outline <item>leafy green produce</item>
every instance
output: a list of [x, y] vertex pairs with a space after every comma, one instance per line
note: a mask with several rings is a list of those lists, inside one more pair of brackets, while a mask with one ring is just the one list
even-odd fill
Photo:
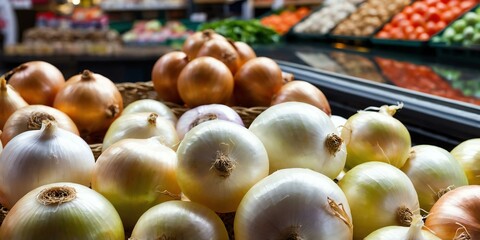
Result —
[[261, 21], [255, 19], [251, 20], [246, 20], [227, 19], [206, 23], [201, 25], [199, 30], [212, 29], [218, 33], [222, 35], [235, 41], [240, 41], [244, 42], [248, 44], [265, 44], [278, 42], [280, 40], [280, 36], [272, 29], [264, 26], [259, 22]]

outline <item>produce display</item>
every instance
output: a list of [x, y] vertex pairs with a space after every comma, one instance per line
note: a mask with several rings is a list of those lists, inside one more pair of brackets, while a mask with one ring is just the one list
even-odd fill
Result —
[[363, 4], [346, 19], [338, 24], [332, 32], [333, 35], [351, 36], [362, 37], [367, 37], [373, 34], [382, 26], [394, 15], [401, 11], [406, 6], [410, 4], [411, 0], [397, 0], [393, 1], [387, 0], [368, 0]]
[[432, 66], [432, 70], [446, 80], [449, 81], [452, 87], [461, 91], [465, 96], [475, 98], [480, 98], [480, 77], [478, 71], [461, 71], [447, 67], [443, 66]]
[[274, 29], [278, 34], [283, 35], [287, 33], [290, 29], [292, 27], [300, 21], [306, 16], [310, 13], [310, 9], [305, 7], [300, 7], [299, 9], [293, 10], [286, 9], [276, 14], [272, 14], [264, 17], [260, 19], [261, 23], [266, 26]]
[[[376, 37], [381, 38], [394, 39], [427, 41], [434, 35], [445, 28], [451, 22], [465, 12], [472, 8], [477, 2], [476, 0], [464, 0], [460, 1], [456, 0], [419, 0], [421, 1], [416, 1], [410, 6], [405, 7], [402, 12], [395, 15], [390, 22], [383, 27]], [[457, 29], [460, 34], [466, 26]], [[463, 38], [457, 40], [461, 41]]]
[[342, 68], [346, 74], [364, 79], [381, 83], [386, 81], [378, 72], [374, 63], [374, 62], [365, 57], [358, 55], [351, 54], [340, 52], [330, 52], [330, 57], [338, 63]]
[[445, 29], [443, 33], [438, 36], [436, 36], [431, 40], [436, 43], [456, 44], [468, 46], [471, 45], [480, 45], [480, 7], [477, 7], [475, 11], [469, 12], [465, 14], [462, 18], [455, 21], [449, 27]]
[[185, 25], [180, 22], [176, 21], [167, 21], [164, 25], [158, 20], [151, 20], [147, 21], [138, 21], [134, 23], [132, 29], [122, 34], [121, 38], [124, 44], [136, 44], [140, 45], [145, 44], [157, 44], [166, 43], [169, 41], [178, 41], [183, 40], [193, 33], [192, 31], [187, 29]]
[[249, 20], [244, 20], [226, 19], [224, 20], [215, 21], [203, 24], [199, 28], [199, 30], [211, 29], [220, 34], [226, 37], [235, 41], [239, 41], [244, 42], [248, 44], [266, 44], [278, 42], [280, 39], [280, 35], [276, 31], [269, 27], [264, 26], [260, 21], [255, 19]]

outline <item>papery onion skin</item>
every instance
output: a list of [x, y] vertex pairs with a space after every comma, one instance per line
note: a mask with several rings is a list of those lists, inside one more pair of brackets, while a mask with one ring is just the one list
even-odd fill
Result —
[[221, 104], [209, 104], [207, 105], [203, 105], [187, 110], [179, 119], [176, 126], [177, 131], [180, 139], [183, 139], [184, 135], [192, 128], [201, 123], [209, 120], [213, 120], [217, 119], [229, 121], [244, 126], [243, 120], [236, 111], [229, 107], [225, 105]]
[[310, 83], [303, 81], [298, 80], [289, 82], [283, 85], [277, 93], [273, 96], [271, 105], [275, 105], [281, 103], [291, 101], [302, 102], [310, 104], [317, 107], [323, 111], [328, 115], [331, 115], [331, 109], [328, 101], [322, 91]]
[[230, 42], [224, 40], [216, 39], [211, 39], [203, 44], [203, 45], [199, 50], [196, 57], [209, 56], [217, 59], [224, 63], [229, 69], [233, 75], [236, 73], [239, 67], [240, 59], [238, 53]]
[[[411, 138], [408, 129], [398, 120], [392, 117], [391, 113], [385, 112], [380, 112], [360, 111], [348, 118], [346, 123], [342, 129], [341, 136], [347, 146], [347, 155], [346, 168], [350, 169], [359, 164], [369, 161], [379, 161], [388, 163], [400, 169], [407, 161], [411, 145]], [[386, 109], [391, 107], [384, 106]], [[397, 107], [393, 106], [394, 110]]]
[[428, 215], [425, 225], [427, 227], [442, 239], [452, 239], [456, 240], [465, 239], [480, 239], [480, 185], [469, 185], [456, 188], [443, 195], [434, 205]]
[[347, 120], [347, 119], [341, 116], [337, 115], [330, 115], [330, 118], [334, 124], [334, 125], [339, 132], [341, 132], [343, 127], [345, 124]]
[[[18, 202], [8, 213], [0, 228], [0, 239], [74, 239], [95, 240], [100, 239], [123, 240], [125, 239], [123, 226], [119, 216], [114, 207], [103, 196], [87, 187], [82, 185], [68, 182], [59, 182], [41, 186], [31, 191], [22, 198]], [[56, 202], [46, 205], [37, 199], [42, 195], [42, 191], [56, 188], [73, 188], [75, 196], [73, 200], [62, 202]]]
[[235, 48], [238, 53], [239, 57], [239, 67], [240, 67], [248, 61], [257, 57], [255, 52], [254, 51], [247, 43], [239, 41], [237, 41], [233, 43], [233, 44]]
[[345, 145], [339, 137], [338, 132], [327, 114], [319, 109], [309, 104], [298, 102], [287, 102], [270, 107], [260, 114], [252, 123], [249, 128], [263, 143], [268, 152], [270, 165], [270, 174], [280, 169], [289, 168], [308, 168], [324, 174], [332, 179], [336, 177], [343, 169], [345, 165], [346, 153]]
[[165, 54], [156, 61], [152, 70], [151, 75], [153, 86], [158, 95], [161, 100], [175, 103], [180, 104], [182, 103], [182, 99], [181, 99], [179, 94], [177, 88], [178, 77], [181, 71], [188, 63], [187, 55], [183, 52], [178, 51], [174, 51]]
[[84, 70], [82, 74], [78, 74], [68, 79], [65, 86], [60, 90], [55, 99], [54, 107], [64, 112], [71, 117], [77, 126], [80, 132], [82, 137], [95, 133], [104, 133], [110, 125], [121, 113], [123, 109], [123, 99], [118, 89], [111, 80], [99, 74], [92, 73], [88, 70]]
[[260, 140], [247, 129], [237, 124], [222, 120], [210, 120], [195, 127], [188, 132], [180, 144], [177, 151], [178, 160], [177, 179], [182, 191], [190, 200], [203, 204], [216, 212], [223, 213], [234, 212], [246, 192], [257, 182], [268, 175], [268, 155]]
[[212, 57], [200, 57], [191, 61], [182, 71], [179, 76], [177, 88], [182, 99], [188, 107], [194, 107], [213, 103], [224, 104], [228, 102], [233, 92], [234, 82], [232, 74], [226, 65], [220, 61]]
[[455, 158], [447, 151], [439, 147], [431, 145], [418, 145], [412, 147], [410, 157], [401, 169], [410, 179], [414, 185], [419, 198], [420, 206], [422, 209], [428, 212], [437, 200], [448, 190], [468, 184], [467, 178], [461, 166]]
[[122, 140], [114, 144], [100, 155], [96, 162], [92, 180], [92, 189], [98, 192], [108, 199], [113, 205], [121, 217], [125, 230], [130, 231], [143, 213], [155, 205], [163, 202], [180, 198], [180, 189], [177, 183], [176, 176], [177, 157], [175, 151], [164, 145], [158, 140], [154, 138], [148, 139], [128, 139]]
[[161, 117], [165, 118], [171, 121], [175, 124], [177, 123], [177, 118], [176, 116], [170, 108], [165, 104], [159, 101], [151, 99], [141, 99], [133, 102], [124, 108], [122, 115], [130, 114], [135, 113], [146, 113], [144, 112], [152, 113], [152, 112], [157, 114]]
[[308, 169], [292, 168], [276, 171], [256, 184], [250, 189], [242, 200], [235, 216], [234, 225], [235, 239], [239, 240], [288, 239], [352, 239], [352, 230], [350, 209], [346, 197], [338, 186], [330, 179], [324, 175]]
[[184, 239], [207, 240], [228, 240], [228, 235], [224, 225], [219, 217], [213, 211], [202, 205], [194, 202], [176, 201], [169, 201], [157, 205], [151, 208], [142, 215], [135, 226], [130, 239], [134, 240], [149, 239]]
[[19, 109], [29, 104], [8, 84], [7, 84], [5, 79], [2, 76], [0, 79], [0, 129], [3, 129], [5, 123], [10, 116], [14, 112]]
[[451, 150], [451, 154], [459, 161], [467, 176], [470, 185], [480, 185], [480, 138], [476, 138], [474, 139], [470, 139], [460, 143], [455, 148]]
[[197, 32], [189, 36], [185, 41], [182, 47], [182, 51], [186, 53], [188, 57], [189, 60], [194, 60], [197, 56], [198, 52], [205, 42], [206, 42], [212, 39], [216, 39], [227, 40], [223, 36], [210, 29], [205, 30], [200, 32]]
[[389, 226], [381, 228], [373, 232], [367, 236], [364, 240], [442, 240], [434, 234], [428, 230], [422, 229], [424, 225], [422, 220], [419, 216], [418, 219], [414, 219], [414, 221], [410, 227], [396, 226]]
[[86, 186], [90, 185], [92, 175], [95, 161], [93, 154], [88, 144], [78, 136], [65, 130], [58, 128], [54, 122], [46, 122], [40, 130], [36, 130], [28, 131], [18, 135], [8, 143], [0, 156], [0, 203], [7, 208], [11, 208], [20, 198], [31, 190], [42, 185], [57, 182], [66, 181], [78, 183]]
[[164, 144], [165, 145], [175, 150], [180, 140], [176, 131], [175, 126], [171, 121], [159, 116], [154, 113], [135, 113], [121, 116], [112, 123], [104, 137], [102, 151], [105, 151], [108, 147], [121, 140], [127, 138], [144, 139], [152, 137], [159, 137]]
[[261, 106], [270, 106], [273, 95], [277, 93], [283, 85], [282, 72], [280, 68], [276, 62], [269, 58], [263, 57], [257, 57], [247, 62], [239, 69], [235, 75], [235, 87], [234, 92], [235, 102], [240, 106], [248, 107]]
[[[383, 227], [396, 225], [399, 226], [408, 226], [413, 216], [419, 215], [419, 206], [418, 197], [414, 187], [407, 175], [397, 168], [389, 164], [381, 162], [366, 162], [355, 167], [349, 170], [338, 184], [345, 194], [349, 203], [353, 219], [354, 239], [362, 239], [372, 232]], [[399, 211], [406, 213], [399, 216]]]
[[36, 104], [52, 106], [56, 95], [65, 84], [65, 78], [59, 69], [50, 63], [42, 61], [30, 61], [22, 64], [8, 73], [9, 84], [13, 86], [20, 94], [24, 100], [30, 104]]
[[5, 145], [14, 137], [23, 132], [31, 130], [39, 130], [42, 125], [42, 121], [47, 120], [54, 120], [57, 124], [58, 127], [68, 131], [76, 135], [80, 135], [77, 127], [71, 118], [66, 114], [52, 107], [41, 105], [29, 105], [20, 109], [13, 113], [5, 123], [1, 139], [4, 145]]

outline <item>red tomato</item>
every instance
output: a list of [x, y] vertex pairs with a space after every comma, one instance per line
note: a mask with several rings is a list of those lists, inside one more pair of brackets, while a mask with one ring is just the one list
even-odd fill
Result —
[[424, 19], [421, 14], [416, 13], [414, 14], [413, 14], [411, 18], [411, 22], [412, 26], [417, 27], [419, 26], [423, 26], [425, 22], [424, 23]]
[[415, 12], [413, 8], [414, 7], [408, 6], [407, 7], [406, 6], [402, 12], [403, 12], [409, 19], [414, 12]]
[[419, 35], [418, 38], [420, 40], [424, 41], [429, 40], [430, 36], [430, 35], [426, 33], [423, 33]]
[[411, 24], [408, 20], [404, 20], [400, 22], [397, 24], [397, 26], [398, 28], [403, 29], [408, 26], [411, 26]]
[[402, 13], [397, 13], [399, 14], [396, 14], [393, 18], [391, 22], [396, 26], [398, 26], [398, 24], [402, 22], [407, 21], [407, 17], [406, 15]]
[[425, 33], [425, 28], [421, 26], [419, 26], [415, 28], [415, 32], [418, 36], [419, 35], [423, 33]]
[[393, 28], [395, 29], [392, 29], [391, 33], [391, 37], [394, 39], [403, 39], [405, 36], [403, 32], [399, 29], [397, 28]]
[[425, 0], [425, 3], [430, 6], [434, 6], [440, 1], [436, 0]]
[[388, 23], [383, 27], [383, 31], [388, 31], [386, 32], [390, 31], [393, 27], [392, 24]]
[[446, 4], [451, 0], [441, 0], [442, 3]]
[[472, 1], [462, 1], [460, 4], [460, 8], [464, 11], [468, 10], [473, 7], [475, 3]]
[[439, 13], [444, 12], [448, 7], [447, 5], [441, 2], [439, 2], [435, 5], [437, 6], [435, 6]]
[[407, 36], [415, 32], [415, 27], [411, 26], [413, 25], [407, 25], [409, 26], [405, 26], [403, 29], [404, 32]]
[[406, 39], [411, 40], [416, 40], [417, 38], [417, 34], [414, 32], [411, 33], [406, 36]]
[[425, 28], [426, 32], [431, 35], [435, 34], [437, 30], [437, 26], [435, 22], [430, 21], [426, 23]]
[[430, 21], [437, 22], [441, 20], [441, 16], [438, 10], [434, 7], [429, 7], [426, 14], [427, 20], [428, 21]]
[[385, 31], [382, 31], [378, 33], [377, 37], [380, 38], [391, 38], [390, 34], [389, 33]]
[[447, 3], [448, 7], [453, 8], [459, 7], [460, 6], [460, 2], [456, 0], [452, 0]]
[[461, 15], [463, 11], [462, 10], [462, 9], [458, 7], [453, 7], [455, 8], [451, 8], [450, 10], [452, 13], [454, 17], [455, 18], [456, 18]]
[[436, 27], [436, 32], [438, 32], [446, 28], [447, 25], [446, 22], [442, 21], [438, 21], [440, 22], [437, 22]]
[[425, 3], [421, 1], [416, 1], [412, 6], [416, 13], [420, 14], [421, 15], [422, 15], [426, 13], [428, 9], [428, 5]]
[[443, 12], [441, 16], [442, 21], [446, 22], [447, 23], [451, 22], [455, 17], [453, 13], [451, 11], [447, 10], [448, 11]]

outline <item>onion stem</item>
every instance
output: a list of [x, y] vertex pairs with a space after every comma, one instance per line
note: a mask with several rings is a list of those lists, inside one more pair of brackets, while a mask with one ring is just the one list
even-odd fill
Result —
[[221, 151], [217, 151], [216, 153], [215, 160], [211, 168], [215, 169], [216, 171], [221, 177], [225, 178], [229, 177], [235, 166], [234, 162], [230, 159], [228, 155], [227, 155]]
[[85, 70], [82, 72], [81, 79], [82, 80], [88, 81], [90, 80], [94, 80], [93, 73], [89, 70]]
[[71, 201], [76, 198], [76, 192], [74, 188], [69, 186], [63, 186], [61, 187], [55, 187], [47, 188], [43, 190], [39, 193], [37, 197], [37, 201], [46, 206], [47, 205], [57, 204], [58, 205], [67, 202]]
[[113, 104], [108, 107], [107, 106], [106, 113], [107, 118], [112, 118], [116, 117], [119, 113], [120, 112], [120, 108], [118, 104]]
[[152, 126], [156, 126], [156, 121], [158, 117], [158, 114], [154, 113], [151, 113], [148, 117], [147, 119], [148, 123], [152, 125]]
[[46, 120], [42, 122], [42, 124], [43, 130], [41, 134], [41, 138], [49, 138], [54, 135], [54, 134], [57, 129], [57, 125], [55, 121]]
[[56, 122], [56, 119], [51, 115], [47, 113], [43, 112], [33, 112], [30, 116], [27, 125], [27, 129], [30, 130], [37, 130], [41, 129], [42, 125], [44, 121], [51, 121]]
[[334, 215], [338, 217], [351, 229], [353, 229], [353, 225], [349, 219], [347, 212], [346, 212], [342, 203], [338, 204], [332, 199], [329, 197], [327, 197], [327, 201]]
[[398, 222], [401, 226], [405, 226], [408, 227], [412, 224], [413, 218], [414, 215], [410, 209], [404, 206], [403, 206], [397, 209], [397, 218]]
[[210, 113], [200, 116], [193, 121], [190, 125], [190, 129], [200, 124], [201, 123], [212, 120], [214, 120], [218, 119], [218, 116], [216, 114], [212, 113]]
[[287, 231], [285, 240], [304, 240], [304, 239], [299, 233], [299, 228], [302, 226], [292, 226], [288, 228]]
[[328, 134], [325, 140], [325, 145], [328, 151], [334, 156], [335, 156], [336, 152], [338, 152], [340, 149], [343, 142], [343, 141], [341, 138], [341, 137], [334, 133], [329, 133], [331, 134]]

